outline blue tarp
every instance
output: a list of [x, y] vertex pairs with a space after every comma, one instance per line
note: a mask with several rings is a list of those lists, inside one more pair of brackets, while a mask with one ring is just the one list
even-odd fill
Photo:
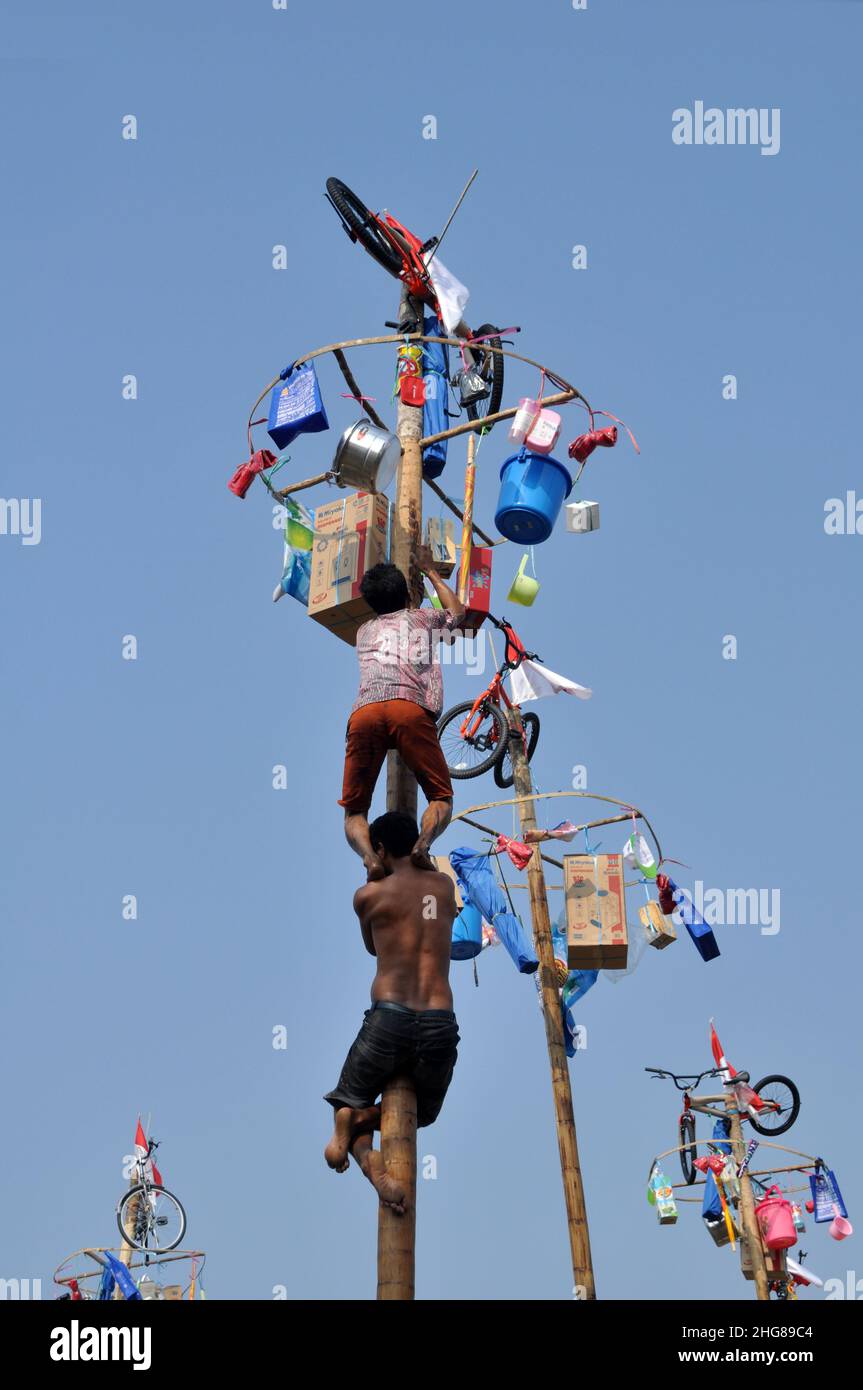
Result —
[[110, 1251], [104, 1251], [103, 1253], [111, 1272], [125, 1299], [131, 1301], [141, 1300], [142, 1296], [139, 1290], [134, 1283], [125, 1264], [112, 1255]]
[[[570, 971], [561, 994], [561, 1011], [563, 1024], [566, 1055], [572, 1058], [576, 1051], [576, 1024], [571, 1009], [589, 990], [595, 983], [598, 976], [598, 970], [576, 970]], [[566, 963], [568, 958], [566, 927], [566, 916], [564, 908], [552, 928], [552, 933], [554, 952], [556, 957]]]
[[[447, 404], [449, 385], [449, 355], [447, 346], [436, 343], [424, 344], [423, 363], [425, 386], [425, 402], [423, 408], [423, 432], [425, 436], [441, 432], [448, 428]], [[428, 446], [423, 452], [423, 473], [426, 478], [435, 479], [442, 473], [446, 462], [448, 441], [444, 440]], [[425, 315], [422, 333], [428, 336], [448, 336], [444, 327], [434, 315]]]
[[481, 854], [464, 847], [451, 851], [449, 858], [465, 900], [477, 908], [493, 928], [519, 971], [528, 974], [537, 971], [538, 960], [518, 918], [508, 911], [508, 904], [491, 867], [488, 853]]

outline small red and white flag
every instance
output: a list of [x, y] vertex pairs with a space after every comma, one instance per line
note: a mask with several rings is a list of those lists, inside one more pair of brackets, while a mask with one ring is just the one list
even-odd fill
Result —
[[[149, 1146], [140, 1118], [138, 1118], [135, 1140], [135, 1146], [136, 1156], [143, 1161], [146, 1157]], [[159, 1186], [163, 1186], [163, 1180], [154, 1160], [150, 1157], [145, 1164], [145, 1171], [149, 1181]]]
[[714, 1020], [710, 1019], [710, 1039], [712, 1052], [716, 1065], [720, 1069], [723, 1081], [727, 1083], [737, 1074], [734, 1068], [727, 1062], [715, 1029]]

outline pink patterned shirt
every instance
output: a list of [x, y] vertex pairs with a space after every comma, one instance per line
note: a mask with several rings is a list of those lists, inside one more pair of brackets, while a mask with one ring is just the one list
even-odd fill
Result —
[[404, 609], [373, 618], [359, 627], [356, 645], [360, 671], [359, 692], [351, 712], [367, 704], [397, 699], [407, 700], [419, 704], [437, 718], [442, 709], [443, 692], [438, 653], [441, 631], [452, 631], [456, 620], [447, 611], [435, 608]]

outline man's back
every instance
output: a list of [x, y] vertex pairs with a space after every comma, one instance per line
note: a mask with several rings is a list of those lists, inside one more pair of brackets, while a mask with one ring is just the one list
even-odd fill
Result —
[[356, 907], [366, 935], [370, 935], [378, 965], [371, 995], [373, 1002], [388, 1000], [416, 1010], [452, 1009], [449, 975], [452, 926], [457, 910], [452, 880], [445, 874], [416, 869], [408, 860], [383, 879], [366, 885], [357, 894]]

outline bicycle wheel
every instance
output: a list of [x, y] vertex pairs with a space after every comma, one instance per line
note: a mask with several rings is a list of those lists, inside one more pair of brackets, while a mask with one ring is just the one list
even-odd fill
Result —
[[357, 240], [378, 263], [394, 277], [399, 277], [403, 264], [401, 257], [378, 225], [370, 211], [354, 193], [338, 178], [328, 178], [326, 184], [327, 192], [340, 217], [346, 225], [352, 238]]
[[694, 1165], [697, 1154], [697, 1146], [695, 1140], [695, 1118], [691, 1112], [686, 1112], [680, 1116], [679, 1131], [679, 1141], [682, 1146], [679, 1151], [680, 1161], [684, 1180], [689, 1186], [695, 1182], [696, 1172]]
[[461, 727], [473, 708], [473, 702], [465, 702], [454, 707], [443, 715], [438, 724], [438, 736], [447, 766], [452, 779], [468, 779], [478, 776], [492, 767], [502, 755], [506, 745], [507, 725], [499, 706], [488, 701], [471, 721], [475, 731], [468, 737], [462, 736]]
[[756, 1131], [764, 1135], [779, 1135], [787, 1131], [797, 1119], [800, 1107], [800, 1098], [798, 1089], [793, 1081], [784, 1076], [774, 1074], [763, 1078], [752, 1087], [762, 1100], [773, 1102], [777, 1108], [769, 1112], [759, 1111], [757, 1120], [750, 1115], [750, 1122]]
[[[487, 415], [496, 413], [500, 408], [502, 399], [504, 378], [504, 358], [502, 353], [488, 350], [492, 348], [501, 349], [502, 343], [495, 325], [486, 323], [477, 328], [472, 336], [479, 337], [491, 336], [483, 343], [467, 349], [474, 359], [477, 369], [490, 388], [490, 394], [484, 399], [465, 406], [468, 416], [472, 420], [482, 419]], [[494, 426], [487, 426], [490, 431]]]
[[[508, 738], [503, 754], [494, 766], [494, 780], [497, 786], [503, 789], [511, 787], [514, 781], [512, 762]], [[526, 752], [528, 763], [532, 758], [538, 741], [540, 726], [539, 716], [534, 713], [530, 712], [522, 716], [522, 722], [527, 738], [527, 748]]]
[[[146, 1189], [138, 1186], [128, 1190], [117, 1207], [117, 1221], [123, 1239], [136, 1249], [153, 1253], [170, 1251], [180, 1245], [186, 1228], [186, 1214], [179, 1200], [171, 1193], [160, 1186], [153, 1185]], [[130, 1209], [130, 1204], [134, 1201], [135, 1205]]]

